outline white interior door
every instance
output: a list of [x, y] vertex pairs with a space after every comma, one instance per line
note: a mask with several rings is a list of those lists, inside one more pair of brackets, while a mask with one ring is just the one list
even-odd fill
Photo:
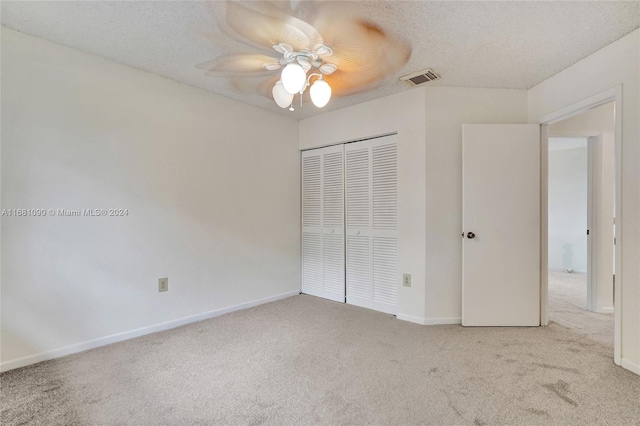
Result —
[[343, 145], [329, 147], [306, 151], [302, 155], [302, 292], [308, 294], [342, 302], [345, 302], [344, 203], [344, 150]]
[[477, 124], [464, 124], [463, 129], [463, 297], [462, 322], [464, 326], [540, 326], [540, 138], [538, 125], [521, 124], [507, 125]]
[[398, 288], [400, 281], [398, 265], [397, 198], [397, 157], [396, 136], [392, 135], [375, 139], [351, 143], [345, 146], [346, 168], [346, 298], [348, 303], [393, 314], [397, 313]]

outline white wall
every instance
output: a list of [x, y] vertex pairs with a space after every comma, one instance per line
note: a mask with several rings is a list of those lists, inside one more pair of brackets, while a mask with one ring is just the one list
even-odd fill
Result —
[[427, 279], [426, 302], [427, 318], [460, 318], [462, 301], [462, 200], [462, 123], [493, 123], [514, 124], [527, 122], [527, 91], [518, 90], [430, 87], [425, 89], [426, 135], [426, 156], [425, 160], [427, 189], [426, 206], [426, 275]]
[[523, 123], [527, 122], [526, 91], [513, 90], [453, 88], [434, 87], [414, 89], [300, 121], [300, 148], [305, 149], [398, 131], [399, 153], [399, 248], [401, 273], [412, 273], [412, 288], [399, 287], [399, 318], [425, 324], [459, 323], [461, 318], [461, 258], [462, 248], [460, 235], [462, 218], [461, 161], [461, 128], [463, 123]]
[[587, 142], [586, 138], [580, 139], [583, 147], [568, 149], [554, 149], [554, 145], [559, 142], [557, 138], [549, 138], [548, 175], [548, 189], [549, 193], [548, 210], [548, 265], [550, 270], [563, 271], [569, 269], [576, 272], [587, 273], [587, 177], [588, 163]]
[[[130, 213], [125, 217], [2, 217], [2, 309], [1, 360], [5, 369], [74, 350], [58, 349], [108, 336], [146, 327], [262, 299], [296, 293], [300, 287], [299, 248], [299, 175], [298, 122], [157, 76], [2, 28], [2, 208], [69, 208], [124, 208]], [[169, 276], [169, 293], [157, 293], [157, 278]]]
[[620, 306], [621, 330], [621, 360], [623, 366], [640, 374], [640, 243], [640, 161], [640, 83], [640, 29], [630, 34], [577, 63], [531, 89], [528, 94], [529, 120], [533, 123], [540, 122], [543, 117], [616, 86], [622, 85], [622, 156], [621, 171], [622, 175], [621, 196], [622, 211], [617, 213], [617, 226], [621, 227], [622, 237], [618, 244], [622, 245], [621, 271], [615, 271], [622, 282], [622, 298]]

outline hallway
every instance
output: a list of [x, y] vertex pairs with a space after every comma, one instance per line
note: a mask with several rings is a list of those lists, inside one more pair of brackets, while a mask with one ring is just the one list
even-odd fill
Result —
[[586, 274], [555, 272], [549, 272], [549, 319], [578, 333], [586, 336], [613, 349], [614, 341], [614, 314], [606, 314], [590, 312], [586, 309], [587, 301]]

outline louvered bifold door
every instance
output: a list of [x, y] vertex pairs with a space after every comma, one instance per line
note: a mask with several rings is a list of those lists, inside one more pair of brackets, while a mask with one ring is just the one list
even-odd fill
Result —
[[318, 296], [337, 301], [345, 302], [344, 203], [344, 149], [343, 145], [329, 147], [302, 152], [302, 293]]
[[393, 314], [397, 313], [397, 298], [400, 281], [398, 266], [397, 209], [397, 157], [396, 136], [393, 135], [370, 140], [352, 143], [345, 145], [346, 195], [346, 295], [348, 303]]

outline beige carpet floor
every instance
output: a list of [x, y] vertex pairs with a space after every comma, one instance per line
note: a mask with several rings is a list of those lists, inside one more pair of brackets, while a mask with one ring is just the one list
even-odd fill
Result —
[[611, 348], [611, 354], [613, 357], [614, 333], [614, 314], [593, 313], [587, 310], [587, 287], [586, 274], [554, 272], [549, 272], [549, 319], [580, 334], [584, 335]]
[[640, 425], [640, 377], [613, 365], [610, 347], [555, 322], [545, 328], [464, 328], [456, 325], [422, 326], [397, 320], [393, 316], [304, 295], [96, 349], [1, 374], [1, 422], [6, 425], [36, 424], [51, 425], [97, 424], [164, 425], [198, 424], [245, 425], [358, 425], [362, 424], [389, 425], [505, 425]]

